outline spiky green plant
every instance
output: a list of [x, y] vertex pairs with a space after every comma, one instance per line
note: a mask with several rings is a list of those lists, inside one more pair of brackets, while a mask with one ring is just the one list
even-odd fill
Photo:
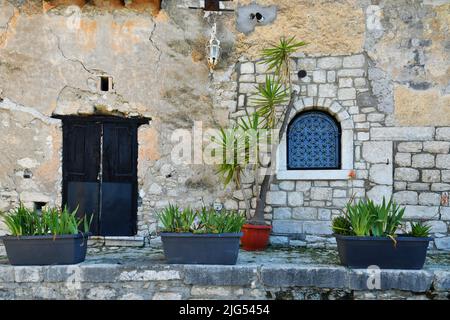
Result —
[[215, 234], [220, 233], [235, 233], [240, 232], [242, 227], [246, 220], [245, 216], [233, 211], [225, 211], [217, 212], [211, 208], [203, 208], [199, 213], [200, 222], [199, 226], [200, 226], [196, 233], [211, 233]]
[[[333, 221], [333, 229], [336, 233], [341, 234], [349, 229], [357, 236], [374, 236], [379, 237], [386, 236], [394, 239], [396, 230], [398, 229], [401, 224], [405, 209], [398, 206], [391, 198], [388, 202], [384, 197], [381, 204], [376, 204], [370, 199], [360, 200], [354, 204], [352, 199], [346, 204], [343, 218], [339, 220]], [[348, 228], [347, 223], [349, 224], [349, 228]]]
[[344, 216], [338, 216], [333, 219], [332, 224], [332, 229], [335, 234], [346, 235], [354, 235], [350, 221]]
[[196, 215], [195, 211], [188, 207], [187, 207], [182, 210], [176, 205], [170, 204], [162, 210], [156, 214], [163, 227], [163, 231], [168, 232], [190, 232], [192, 231]]
[[289, 97], [288, 93], [284, 86], [280, 81], [279, 78], [275, 78], [274, 76], [266, 76], [265, 82], [257, 87], [258, 94], [254, 97], [251, 100], [257, 109], [257, 113], [263, 120], [263, 128], [270, 129], [275, 128], [277, 124], [277, 119], [276, 108], [286, 103]]
[[393, 202], [392, 197], [387, 203], [384, 197], [383, 198], [381, 205], [375, 205], [373, 201], [369, 200], [368, 199], [367, 204], [374, 217], [374, 221], [371, 230], [373, 236], [393, 236], [400, 225], [405, 209], [406, 208], [400, 208], [397, 204]]
[[302, 41], [298, 42], [294, 37], [289, 38], [281, 37], [278, 43], [273, 45], [268, 48], [263, 49], [261, 57], [262, 57], [261, 62], [267, 64], [269, 72], [274, 72], [282, 79], [281, 81], [286, 84], [290, 83], [290, 59], [293, 54], [301, 47], [306, 45], [306, 43]]
[[92, 216], [89, 220], [86, 215], [81, 218], [77, 216], [77, 212], [78, 208], [70, 212], [66, 206], [62, 209], [56, 208], [45, 208], [40, 212], [26, 208], [21, 202], [18, 208], [7, 213], [2, 213], [2, 218], [12, 235], [17, 236], [48, 235], [59, 235], [78, 234], [82, 225], [84, 233], [88, 233], [92, 220]]
[[220, 159], [218, 166], [217, 172], [222, 178], [225, 186], [229, 184], [232, 180], [239, 188], [241, 175], [246, 162], [245, 147], [240, 140], [242, 133], [237, 125], [228, 129], [220, 128], [218, 141], [216, 141], [217, 147], [215, 151], [218, 152]]
[[417, 222], [417, 223], [412, 222], [411, 225], [411, 230], [408, 234], [414, 237], [429, 237], [431, 229], [431, 226], [421, 222]]
[[349, 202], [346, 206], [346, 210], [345, 213], [346, 217], [350, 223], [353, 231], [356, 236], [371, 236], [371, 230], [373, 223], [375, 219], [369, 206], [368, 206], [366, 201], [360, 200], [357, 203], [353, 204]]
[[181, 210], [175, 205], [169, 205], [156, 215], [163, 226], [163, 232], [180, 232], [203, 233], [239, 233], [246, 220], [244, 215], [231, 211], [222, 210], [221, 212], [217, 212], [212, 208], [207, 208], [205, 207], [200, 210], [193, 210], [189, 208]]

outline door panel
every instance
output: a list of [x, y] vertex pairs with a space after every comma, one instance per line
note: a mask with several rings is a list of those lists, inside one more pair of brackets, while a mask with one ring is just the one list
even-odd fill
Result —
[[136, 169], [137, 163], [137, 128], [135, 124], [131, 123], [104, 123], [103, 130], [103, 150], [102, 195], [101, 235], [111, 234], [127, 236], [134, 235], [136, 231], [137, 187]]
[[92, 122], [85, 123], [79, 122], [64, 122], [63, 127], [63, 138], [64, 142], [63, 151], [63, 203], [67, 205], [70, 211], [75, 210], [78, 206], [77, 215], [81, 218], [86, 214], [90, 220], [93, 214], [91, 229], [92, 234], [98, 234], [99, 208], [98, 202], [100, 189], [99, 177], [101, 128], [100, 124]]
[[113, 183], [103, 182], [101, 187], [102, 189], [102, 203], [101, 207], [102, 209], [100, 229], [100, 235], [130, 236], [136, 234], [134, 233], [135, 227], [135, 220], [132, 214], [133, 210], [133, 192], [131, 183]]
[[136, 147], [137, 143], [136, 134], [136, 127], [130, 124], [123, 123], [105, 123], [103, 130], [103, 181], [108, 182], [133, 182], [136, 171]]
[[101, 126], [96, 123], [78, 123], [74, 122], [72, 123], [64, 124], [64, 149], [63, 153], [64, 161], [65, 177], [72, 181], [78, 181], [91, 182], [98, 181], [100, 158], [100, 146]]
[[91, 224], [90, 232], [96, 236], [99, 232], [99, 217], [98, 213], [99, 203], [99, 183], [95, 182], [79, 182], [73, 181], [67, 183], [67, 206], [72, 210], [78, 207], [79, 216], [84, 216], [82, 215], [87, 214], [89, 219], [92, 214], [95, 214]]

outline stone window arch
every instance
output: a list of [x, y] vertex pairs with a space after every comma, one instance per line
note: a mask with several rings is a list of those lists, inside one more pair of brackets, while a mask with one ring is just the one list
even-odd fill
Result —
[[[281, 180], [347, 180], [354, 164], [354, 148], [353, 144], [354, 128], [353, 120], [344, 107], [341, 106], [339, 102], [334, 100], [314, 97], [298, 97], [290, 116], [288, 129], [282, 138], [277, 149], [276, 166], [277, 178]], [[318, 117], [323, 121], [329, 125], [332, 132], [332, 120], [335, 124], [335, 129], [338, 133], [339, 140], [336, 144], [337, 149], [337, 163], [328, 162], [326, 165], [309, 167], [301, 164], [304, 159], [295, 165], [289, 157], [289, 153], [292, 153], [292, 139], [289, 143], [289, 136], [296, 124], [300, 124], [301, 120], [308, 115]], [[318, 146], [317, 151], [323, 147]]]
[[299, 113], [290, 121], [287, 130], [287, 169], [289, 170], [340, 169], [341, 163], [341, 149], [340, 151], [341, 129], [339, 123], [329, 114], [320, 110], [312, 110]]

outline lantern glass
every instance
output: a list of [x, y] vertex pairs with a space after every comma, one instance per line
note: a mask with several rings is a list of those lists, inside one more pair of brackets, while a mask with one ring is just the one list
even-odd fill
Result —
[[217, 65], [220, 55], [221, 51], [220, 44], [218, 41], [211, 41], [208, 46], [208, 61], [211, 67], [213, 67]]

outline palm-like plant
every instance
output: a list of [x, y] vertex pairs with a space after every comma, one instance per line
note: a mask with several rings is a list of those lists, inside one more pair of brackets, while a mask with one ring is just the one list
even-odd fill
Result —
[[288, 99], [288, 95], [287, 91], [282, 84], [279, 79], [273, 76], [266, 76], [265, 83], [258, 86], [258, 95], [251, 100], [255, 105], [257, 109], [257, 113], [263, 120], [263, 127], [267, 129], [275, 128], [277, 124], [276, 111], [276, 107], [286, 103]]
[[220, 163], [216, 172], [222, 177], [225, 185], [228, 185], [232, 180], [240, 188], [240, 179], [246, 160], [245, 147], [241, 142], [242, 133], [238, 126], [234, 126], [234, 127], [227, 129], [220, 128], [217, 144], [215, 151], [220, 156]]
[[278, 44], [275, 44], [268, 48], [262, 50], [262, 62], [268, 66], [268, 70], [273, 72], [280, 77], [281, 81], [286, 84], [290, 84], [290, 59], [293, 54], [301, 47], [306, 45], [306, 43], [302, 41], [298, 42], [296, 41], [295, 37], [288, 38], [282, 37]]
[[[250, 152], [256, 152], [256, 162], [252, 167], [255, 178], [254, 182], [258, 190], [258, 179], [260, 163], [259, 158], [260, 149], [257, 147], [251, 151], [252, 143], [248, 143], [249, 132], [259, 132], [263, 129], [275, 129], [282, 123], [279, 133], [279, 139], [283, 136], [286, 129], [289, 116], [292, 109], [295, 96], [291, 89], [290, 66], [292, 54], [306, 44], [303, 42], [297, 42], [294, 37], [288, 39], [284, 38], [280, 39], [279, 43], [263, 50], [261, 63], [265, 63], [269, 72], [273, 72], [274, 75], [266, 77], [265, 82], [257, 87], [257, 96], [252, 99], [257, 109], [255, 113], [248, 115], [246, 120], [241, 119], [237, 127], [231, 128], [231, 131], [240, 130], [241, 134], [234, 134], [231, 136], [225, 133], [226, 129], [221, 129], [221, 132], [219, 145], [229, 148], [235, 146], [244, 146], [235, 150], [235, 154], [240, 154], [244, 153], [244, 157], [240, 157], [241, 162], [224, 162], [219, 165], [218, 172], [223, 179], [226, 186], [233, 180], [237, 187], [241, 189], [244, 196], [244, 201], [246, 205], [247, 215], [250, 215], [250, 208], [248, 204], [248, 200], [240, 183], [240, 176], [248, 167], [250, 158]], [[265, 200], [270, 185], [271, 175], [266, 174], [259, 189], [259, 194], [257, 198], [255, 214], [249, 222], [255, 224], [265, 224], [264, 214]], [[265, 135], [256, 134], [256, 139], [251, 140], [257, 145], [263, 140], [268, 141], [272, 137]], [[289, 103], [282, 113], [282, 116], [278, 118], [277, 112], [277, 108], [287, 103], [289, 99]], [[238, 159], [238, 157], [233, 157], [233, 159]]]

